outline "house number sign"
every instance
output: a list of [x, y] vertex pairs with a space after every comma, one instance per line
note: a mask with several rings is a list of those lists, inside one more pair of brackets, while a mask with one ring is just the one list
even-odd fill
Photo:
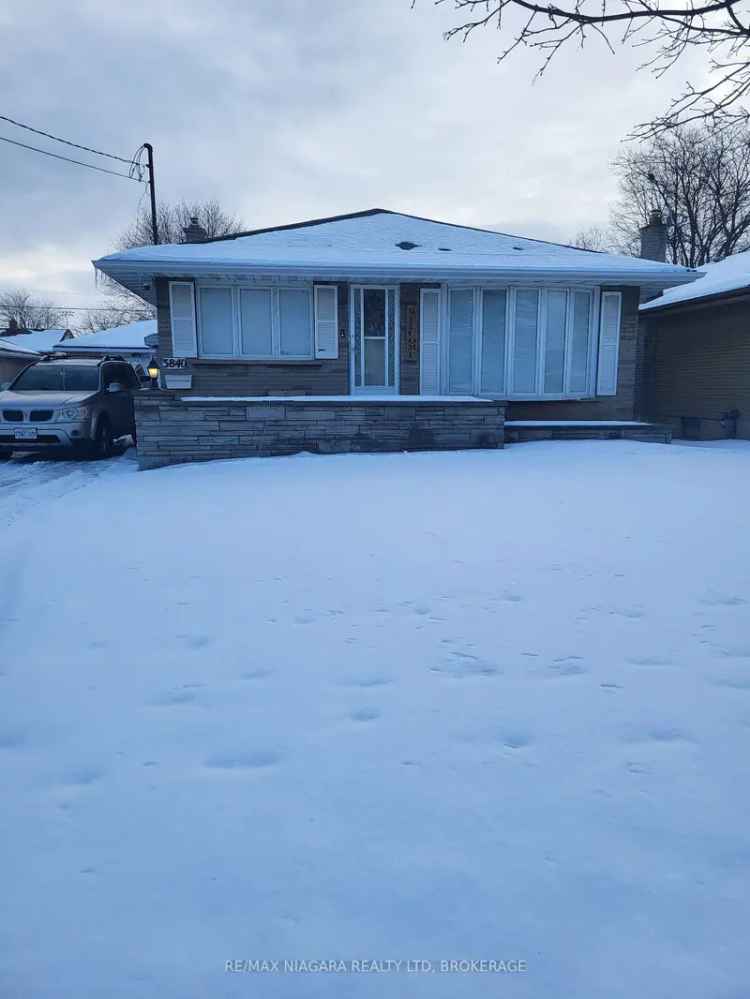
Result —
[[188, 366], [188, 359], [181, 357], [166, 357], [162, 359], [162, 369], [186, 369]]

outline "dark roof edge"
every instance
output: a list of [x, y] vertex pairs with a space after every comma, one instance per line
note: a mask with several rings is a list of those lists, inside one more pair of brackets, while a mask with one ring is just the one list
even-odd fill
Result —
[[368, 217], [380, 214], [398, 215], [403, 217], [457, 228], [503, 236], [515, 239], [520, 239], [545, 245], [556, 246], [586, 252], [598, 254], [603, 254], [607, 251], [592, 250], [563, 243], [478, 227], [443, 221], [417, 215], [380, 208], [371, 209], [274, 226], [239, 232], [234, 234], [217, 237], [213, 237], [200, 241], [201, 244], [232, 240], [244, 237], [272, 232], [306, 228], [343, 220]]
[[654, 299], [642, 304], [651, 306], [647, 309], [641, 309], [640, 313], [642, 317], [680, 310], [687, 310], [718, 304], [723, 300], [731, 303], [735, 300], [750, 298], [750, 282], [740, 288], [722, 291], [707, 295], [665, 303], [658, 306], [654, 303], [659, 299]]

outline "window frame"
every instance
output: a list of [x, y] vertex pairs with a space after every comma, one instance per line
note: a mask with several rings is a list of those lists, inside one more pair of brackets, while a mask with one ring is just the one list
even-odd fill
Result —
[[[221, 361], [238, 360], [252, 362], [278, 362], [315, 360], [315, 348], [314, 291], [312, 284], [245, 284], [231, 285], [215, 283], [196, 283], [196, 297], [197, 359]], [[201, 311], [201, 297], [203, 292], [216, 289], [227, 290], [231, 293], [232, 353], [218, 355], [203, 352], [203, 325]], [[242, 349], [242, 326], [241, 295], [242, 291], [263, 291], [271, 293], [271, 354], [244, 353]], [[281, 322], [280, 293], [284, 291], [304, 292], [308, 297], [309, 352], [302, 354], [281, 354]]]
[[[443, 332], [441, 350], [441, 387], [444, 394], [458, 394], [450, 392], [449, 355], [450, 331], [450, 294], [454, 291], [474, 290], [474, 394], [479, 397], [518, 401], [547, 401], [584, 400], [596, 398], [596, 365], [601, 292], [599, 286], [587, 284], [555, 284], [531, 283], [518, 285], [505, 284], [476, 286], [468, 284], [443, 285], [441, 315]], [[485, 292], [506, 291], [505, 338], [505, 376], [503, 391], [482, 391], [483, 319], [484, 313], [483, 296]], [[516, 298], [518, 291], [539, 290], [537, 321], [537, 351], [534, 392], [513, 391], [514, 362], [516, 327]], [[566, 295], [563, 377], [564, 392], [544, 392], [546, 348], [547, 296], [548, 291], [565, 291]], [[570, 390], [575, 292], [587, 293], [590, 297], [586, 375], [586, 386], [584, 390]]]

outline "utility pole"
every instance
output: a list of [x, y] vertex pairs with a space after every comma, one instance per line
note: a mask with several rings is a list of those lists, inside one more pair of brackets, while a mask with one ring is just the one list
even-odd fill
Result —
[[147, 154], [147, 165], [149, 180], [150, 197], [151, 207], [151, 220], [153, 244], [158, 246], [159, 240], [158, 235], [156, 211], [156, 203], [154, 177], [154, 171], [153, 148], [151, 144], [147, 142], [143, 144]]

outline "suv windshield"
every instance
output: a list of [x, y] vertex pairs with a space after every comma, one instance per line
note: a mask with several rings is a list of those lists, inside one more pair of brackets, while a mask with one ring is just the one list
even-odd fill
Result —
[[13, 391], [95, 391], [99, 388], [99, 367], [44, 364], [36, 364], [21, 373], [14, 383], [10, 386]]

